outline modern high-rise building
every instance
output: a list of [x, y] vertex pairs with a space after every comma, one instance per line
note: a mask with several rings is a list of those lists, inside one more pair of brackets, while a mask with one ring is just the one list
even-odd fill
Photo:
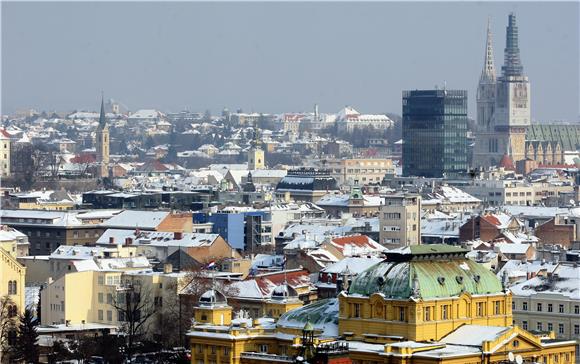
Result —
[[473, 167], [487, 167], [497, 165], [506, 154], [514, 162], [525, 159], [525, 142], [527, 129], [530, 124], [530, 86], [528, 78], [524, 75], [520, 55], [518, 43], [518, 29], [515, 15], [510, 13], [506, 33], [506, 46], [504, 50], [504, 63], [501, 77], [496, 78], [493, 56], [493, 48], [490, 28], [488, 24], [486, 47], [483, 70], [479, 82], [477, 96], [477, 124], [473, 163]]
[[435, 90], [416, 90], [403, 92], [403, 175], [408, 176], [439, 177], [449, 177], [466, 172], [468, 168], [467, 155], [467, 90], [455, 90], [437, 89]]

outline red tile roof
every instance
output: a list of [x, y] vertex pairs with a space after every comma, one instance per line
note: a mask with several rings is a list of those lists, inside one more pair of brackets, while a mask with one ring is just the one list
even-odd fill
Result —
[[308, 271], [304, 270], [292, 270], [292, 271], [280, 272], [264, 274], [256, 277], [250, 277], [246, 280], [256, 279], [255, 280], [260, 290], [264, 296], [270, 296], [272, 291], [275, 287], [283, 284], [286, 279], [289, 286], [295, 289], [309, 285], [313, 287], [310, 278]]

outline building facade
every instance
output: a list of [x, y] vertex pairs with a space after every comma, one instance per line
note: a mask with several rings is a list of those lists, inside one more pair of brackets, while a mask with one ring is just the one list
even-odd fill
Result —
[[437, 177], [453, 176], [467, 171], [468, 167], [467, 160], [467, 91], [461, 90], [425, 90], [403, 91], [403, 175], [408, 176]]
[[380, 230], [380, 243], [387, 248], [395, 248], [403, 246], [417, 245], [421, 243], [421, 196], [410, 194], [396, 194], [384, 196], [384, 203], [380, 208], [379, 218]]

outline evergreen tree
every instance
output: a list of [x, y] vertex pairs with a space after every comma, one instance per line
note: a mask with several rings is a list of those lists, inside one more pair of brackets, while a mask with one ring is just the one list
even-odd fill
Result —
[[30, 309], [26, 309], [23, 315], [20, 316], [20, 321], [15, 346], [14, 345], [15, 358], [26, 363], [33, 363], [35, 364], [39, 362], [38, 334], [33, 320], [33, 315]]

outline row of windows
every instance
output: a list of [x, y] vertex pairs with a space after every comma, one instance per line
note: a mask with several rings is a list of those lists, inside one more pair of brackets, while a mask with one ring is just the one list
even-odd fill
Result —
[[[536, 330], [540, 331], [544, 331], [544, 327], [548, 331], [554, 331], [554, 324], [550, 322], [547, 323], [547, 326], [543, 326], [543, 322], [537, 322], [536, 325]], [[559, 322], [558, 327], [558, 334], [560, 335], [564, 335], [565, 333], [565, 324]], [[574, 329], [573, 331], [576, 336], [580, 335], [580, 325], [576, 324], [574, 325]], [[528, 330], [529, 324], [528, 326], [528, 321], [523, 320], [525, 321], [522, 321], [522, 327], [524, 330]]]
[[[550, 303], [549, 302], [545, 307], [544, 304], [540, 302], [539, 301], [536, 305], [536, 311], [541, 312], [543, 311], [543, 308], [546, 307], [546, 312], [554, 312], [554, 305]], [[558, 308], [558, 313], [566, 313], [565, 310], [565, 305], [559, 303]], [[523, 303], [522, 301], [522, 310], [524, 311], [528, 311], [528, 302], [524, 301]], [[580, 314], [580, 305], [575, 305], [574, 308], [574, 314]], [[512, 301], [512, 309], [516, 310], [516, 303]]]

